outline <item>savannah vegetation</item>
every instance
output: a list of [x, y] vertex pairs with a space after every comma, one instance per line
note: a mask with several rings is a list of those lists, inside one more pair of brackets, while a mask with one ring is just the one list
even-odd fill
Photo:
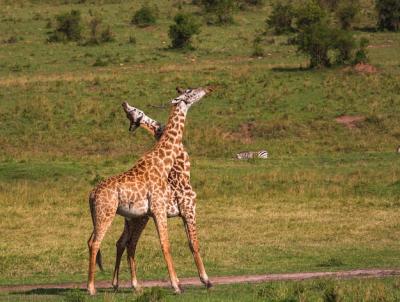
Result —
[[[370, 63], [378, 70], [373, 73], [360, 73], [351, 66], [341, 66], [333, 61], [330, 68], [309, 69], [310, 57], [287, 39], [293, 34], [290, 30], [282, 34], [267, 31], [267, 19], [271, 17], [274, 6], [270, 1], [237, 5], [231, 11], [232, 22], [220, 24], [208, 21], [210, 12], [203, 5], [186, 1], [146, 2], [152, 9], [157, 4], [156, 22], [144, 27], [132, 23], [132, 18], [145, 2], [109, 0], [105, 1], [0, 1], [0, 284], [50, 283], [87, 280], [87, 240], [92, 229], [87, 199], [89, 190], [103, 178], [129, 169], [142, 154], [153, 146], [155, 140], [141, 129], [131, 134], [121, 106], [124, 100], [164, 123], [168, 115], [168, 100], [175, 96], [175, 86], [192, 87], [211, 84], [217, 87], [216, 91], [190, 110], [184, 140], [192, 161], [192, 183], [198, 195], [198, 226], [202, 254], [209, 275], [245, 274], [400, 267], [400, 227], [398, 218], [400, 186], [400, 156], [394, 152], [400, 141], [400, 81], [399, 32], [380, 29], [375, 1], [361, 0], [358, 15], [346, 30], [356, 41], [369, 40], [364, 46]], [[130, 291], [100, 293], [95, 299], [102, 301], [130, 301], [134, 299], [176, 299], [200, 301], [252, 300], [298, 301], [306, 297], [318, 301], [340, 297], [344, 300], [395, 301], [399, 294], [399, 278], [369, 280], [288, 282], [254, 285], [217, 286], [210, 293], [201, 288], [190, 288], [180, 297], [172, 296], [168, 290], [146, 290], [143, 296], [133, 296]], [[166, 278], [167, 274], [154, 225], [150, 222], [139, 243], [137, 254], [139, 279]], [[169, 226], [173, 256], [179, 277], [195, 276], [196, 272], [180, 219], [170, 219]], [[190, 38], [190, 47], [173, 48], [169, 32], [176, 14], [190, 14], [200, 25], [199, 31]], [[82, 291], [39, 291], [23, 295], [0, 294], [0, 301], [89, 300]], [[111, 280], [115, 251], [114, 244], [122, 230], [124, 220], [117, 216], [102, 245], [105, 272], [96, 274], [99, 280]], [[235, 161], [234, 154], [240, 151], [268, 149], [270, 160]], [[79, 25], [70, 28], [80, 29], [70, 36], [60, 29], [61, 19], [73, 14]], [[334, 121], [341, 115], [357, 115], [366, 118], [351, 129]], [[331, 18], [336, 18], [340, 4], [327, 3], [325, 9]], [[120, 278], [128, 280], [128, 267], [124, 261]], [[112, 39], [103, 42], [102, 34], [108, 27]], [[51, 35], [60, 36], [61, 42], [48, 42]], [[86, 43], [94, 37], [98, 43]], [[261, 55], [254, 56], [254, 46]]]

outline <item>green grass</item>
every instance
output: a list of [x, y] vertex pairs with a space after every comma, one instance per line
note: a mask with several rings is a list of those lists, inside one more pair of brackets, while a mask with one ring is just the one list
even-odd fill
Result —
[[[379, 71], [371, 75], [359, 74], [350, 69], [338, 67], [327, 70], [307, 70], [307, 58], [301, 56], [280, 37], [269, 37], [263, 47], [267, 56], [260, 59], [251, 57], [254, 33], [263, 27], [270, 7], [236, 12], [234, 25], [227, 26], [203, 26], [201, 34], [194, 40], [194, 52], [177, 52], [169, 49], [168, 28], [179, 7], [172, 1], [157, 2], [160, 12], [157, 24], [142, 30], [129, 25], [132, 14], [143, 4], [132, 1], [104, 1], [100, 3], [66, 4], [62, 1], [0, 1], [0, 42], [16, 36], [17, 43], [0, 43], [0, 275], [0, 284], [36, 283], [86, 280], [87, 266], [87, 240], [92, 229], [88, 208], [88, 192], [100, 179], [127, 170], [155, 141], [140, 129], [131, 135], [120, 104], [126, 100], [160, 121], [167, 121], [168, 109], [157, 109], [153, 105], [165, 104], [175, 96], [175, 86], [216, 85], [217, 91], [189, 111], [184, 140], [192, 160], [192, 183], [198, 195], [198, 215], [199, 235], [207, 271], [211, 275], [332, 270], [400, 266], [400, 227], [398, 219], [400, 184], [400, 156], [394, 152], [400, 140], [400, 79], [399, 34], [384, 32], [354, 31], [355, 36], [368, 38], [371, 45], [368, 49], [371, 62]], [[80, 9], [86, 26], [91, 12], [99, 14], [115, 33], [116, 41], [99, 46], [80, 46], [75, 43], [46, 44], [46, 23], [56, 15], [73, 9]], [[168, 277], [154, 227], [150, 222], [138, 246], [138, 271], [140, 280]], [[196, 271], [179, 218], [169, 221], [173, 255], [179, 276], [195, 276]], [[227, 300], [243, 296], [243, 300], [257, 298], [259, 289], [269, 285], [251, 286], [242, 285], [217, 288], [209, 295], [199, 289], [189, 289], [182, 299]], [[106, 272], [97, 274], [98, 279], [110, 280], [115, 254], [114, 244], [123, 226], [122, 218], [117, 217], [102, 246]], [[381, 280], [343, 282], [343, 287], [362, 295], [374, 292], [368, 286], [390, 293], [398, 282]], [[242, 162], [233, 160], [235, 153], [245, 150], [267, 149], [271, 155], [269, 160]], [[335, 118], [343, 114], [366, 116], [366, 120], [351, 131], [335, 122]], [[374, 25], [372, 1], [363, 1], [362, 15], [358, 25], [364, 27]], [[0, 296], [0, 299], [46, 299], [46, 293], [42, 296]], [[106, 293], [98, 299], [130, 299], [128, 295]], [[47, 298], [63, 300], [74, 294], [68, 291]], [[198, 13], [198, 8], [184, 3], [183, 10]], [[122, 279], [128, 279], [127, 264], [123, 263]], [[97, 60], [105, 61], [106, 67], [93, 66]], [[282, 292], [296, 285], [284, 283]], [[137, 44], [129, 43], [129, 37], [136, 37]], [[167, 293], [166, 300], [176, 298]]]
[[115, 293], [109, 290], [99, 292], [95, 298], [89, 298], [83, 290], [60, 290], [56, 289], [42, 290], [34, 290], [24, 294], [14, 293], [7, 296], [0, 294], [0, 301], [69, 301], [74, 302], [79, 301], [136, 301], [140, 302], [153, 301], [272, 301], [276, 302], [295, 301], [321, 301], [325, 302], [334, 301], [363, 301], [367, 302], [384, 301], [397, 301], [400, 297], [399, 278], [386, 278], [383, 279], [345, 280], [323, 279], [310, 281], [288, 282], [273, 282], [261, 284], [219, 285], [208, 291], [202, 288], [186, 287], [184, 293], [178, 296], [173, 294], [170, 290], [157, 288], [150, 289], [146, 289], [140, 294], [136, 294], [126, 289]]

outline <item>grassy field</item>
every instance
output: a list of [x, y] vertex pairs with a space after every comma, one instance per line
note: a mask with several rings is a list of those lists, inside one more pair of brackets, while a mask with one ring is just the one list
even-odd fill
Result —
[[[194, 43], [196, 50], [189, 52], [180, 52], [169, 49], [168, 28], [179, 6], [173, 1], [158, 2], [160, 19], [156, 25], [141, 30], [128, 24], [140, 1], [89, 1], [83, 4], [66, 4], [62, 1], [0, 1], [0, 41], [16, 36], [17, 43], [0, 42], [0, 284], [38, 283], [85, 280], [87, 267], [87, 240], [91, 232], [91, 223], [88, 207], [88, 192], [100, 179], [129, 169], [141, 155], [155, 143], [142, 129], [131, 135], [120, 104], [126, 100], [160, 121], [167, 120], [168, 109], [155, 109], [175, 96], [174, 86], [216, 85], [217, 91], [190, 110], [184, 140], [192, 160], [192, 183], [198, 195], [198, 221], [202, 251], [209, 275], [311, 271], [400, 266], [400, 155], [395, 153], [400, 137], [400, 79], [399, 34], [357, 30], [353, 34], [370, 39], [369, 53], [371, 64], [379, 68], [376, 74], [360, 74], [349, 68], [338, 67], [327, 70], [307, 70], [307, 58], [300, 55], [280, 37], [272, 37], [263, 46], [267, 55], [263, 58], [251, 58], [254, 32], [263, 28], [270, 6], [236, 12], [235, 24], [225, 27], [204, 25]], [[338, 290], [345, 300], [376, 301], [380, 292], [390, 301], [399, 297], [399, 280], [391, 278], [383, 280], [327, 281], [321, 287], [319, 281], [254, 285], [220, 286], [209, 293], [201, 289], [190, 289], [179, 299], [163, 289], [160, 294], [167, 300], [181, 299], [187, 301], [254, 300], [294, 301], [309, 296], [311, 301], [323, 299], [325, 291]], [[99, 46], [80, 46], [75, 43], [46, 43], [46, 25], [54, 16], [72, 8], [80, 10], [86, 25], [92, 12], [101, 15], [114, 32], [116, 41]], [[139, 244], [137, 255], [139, 279], [168, 277], [154, 226], [150, 222]], [[180, 219], [172, 219], [169, 224], [173, 255], [179, 276], [195, 276], [196, 272]], [[114, 244], [122, 229], [123, 221], [117, 216], [102, 246], [106, 272], [97, 274], [97, 279], [110, 280], [115, 251]], [[34, 295], [0, 295], [0, 301], [72, 300], [79, 292], [67, 291]], [[240, 162], [232, 159], [238, 151], [268, 149], [271, 159]], [[354, 130], [335, 123], [335, 118], [344, 114], [365, 116]], [[374, 24], [371, 1], [364, 1], [359, 27], [368, 27]], [[129, 291], [117, 295], [107, 292], [96, 298], [105, 301], [131, 300]], [[197, 12], [195, 5], [183, 4], [183, 10]], [[122, 279], [128, 279], [127, 267], [124, 261]], [[102, 60], [106, 66], [95, 67], [96, 60]], [[129, 37], [136, 37], [136, 44], [129, 43]]]

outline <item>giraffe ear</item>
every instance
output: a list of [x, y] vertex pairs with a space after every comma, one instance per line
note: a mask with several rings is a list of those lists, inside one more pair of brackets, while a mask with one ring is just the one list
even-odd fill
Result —
[[180, 87], [176, 87], [176, 91], [181, 94], [185, 92], [185, 89], [184, 89]]

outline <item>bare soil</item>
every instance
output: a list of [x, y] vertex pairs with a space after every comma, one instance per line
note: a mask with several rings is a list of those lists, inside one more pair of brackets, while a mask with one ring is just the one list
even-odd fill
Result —
[[[392, 276], [396, 276], [400, 275], [400, 269], [360, 269], [356, 270], [333, 272], [312, 272], [292, 273], [274, 274], [252, 275], [230, 276], [211, 277], [210, 280], [214, 285], [223, 284], [248, 283], [258, 283], [272, 281], [297, 281], [310, 279], [323, 278], [348, 279], [349, 278], [375, 278]], [[48, 284], [26, 285], [18, 285], [0, 286], [0, 292], [22, 292], [43, 289], [72, 289], [77, 288], [82, 289], [86, 289], [86, 283], [69, 283]], [[148, 280], [141, 283], [141, 287], [169, 287], [170, 284], [168, 280]], [[202, 286], [202, 284], [198, 278], [192, 277], [190, 278], [182, 278], [180, 283], [184, 286]], [[112, 288], [110, 281], [98, 281], [95, 286], [99, 289], [108, 289]], [[129, 282], [125, 281], [120, 283], [120, 288], [129, 288], [130, 286]]]
[[350, 129], [352, 129], [357, 128], [357, 123], [364, 121], [367, 118], [364, 116], [355, 116], [343, 115], [336, 118], [335, 121], [345, 126]]

